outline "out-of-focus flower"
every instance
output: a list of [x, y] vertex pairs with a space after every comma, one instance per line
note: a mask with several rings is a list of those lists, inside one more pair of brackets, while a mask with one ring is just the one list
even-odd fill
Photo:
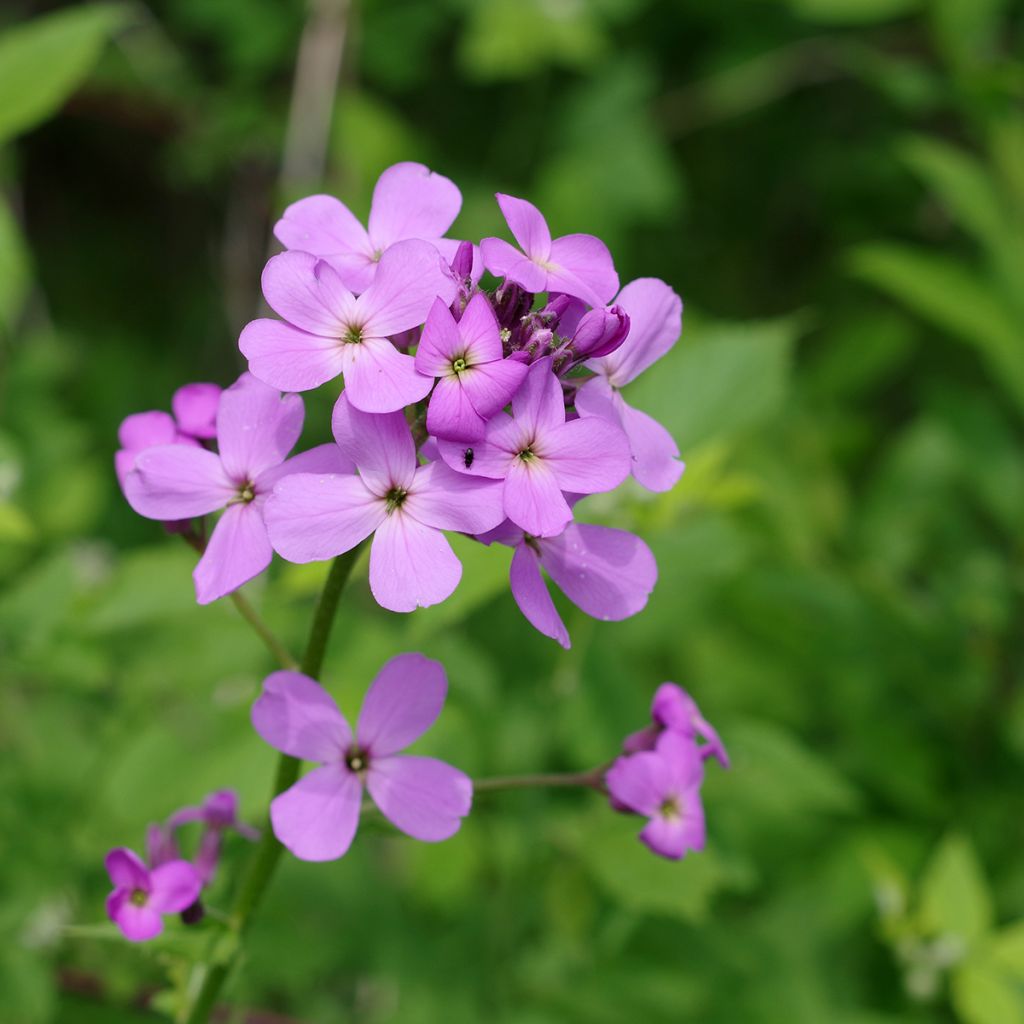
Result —
[[128, 940], [143, 941], [153, 938], [161, 933], [164, 925], [162, 915], [184, 911], [197, 901], [202, 885], [199, 874], [193, 865], [183, 860], [173, 860], [151, 869], [133, 852], [126, 848], [116, 848], [106, 855], [105, 866], [114, 888], [107, 900], [107, 913]]
[[224, 832], [232, 830], [252, 842], [259, 838], [259, 831], [242, 822], [238, 816], [238, 798], [234, 790], [217, 790], [204, 799], [201, 805], [185, 807], [171, 815], [166, 826], [170, 833], [184, 825], [197, 822], [202, 824], [203, 828], [194, 862], [204, 886], [209, 884], [213, 877], [221, 853]]
[[671, 682], [664, 682], [656, 691], [652, 701], [651, 711], [652, 723], [646, 728], [627, 737], [622, 748], [628, 753], [652, 749], [663, 732], [672, 731], [695, 741], [699, 738], [705, 741], [696, 748], [702, 758], [714, 757], [726, 769], [730, 764], [728, 755], [717, 731], [703, 716], [693, 698], [682, 688]]

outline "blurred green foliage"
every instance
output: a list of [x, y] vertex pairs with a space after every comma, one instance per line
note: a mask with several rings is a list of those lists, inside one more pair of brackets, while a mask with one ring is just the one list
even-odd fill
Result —
[[[385, 656], [414, 647], [446, 662], [450, 705], [424, 744], [474, 774], [586, 768], [609, 757], [664, 678], [687, 685], [729, 744], [735, 767], [708, 777], [709, 851], [676, 865], [655, 861], [593, 793], [486, 794], [457, 838], [435, 848], [369, 829], [339, 864], [284, 863], [227, 996], [232, 1003], [311, 1022], [772, 1022], [1009, 1024], [1024, 1020], [1024, 632], [1024, 463], [1021, 444], [1024, 375], [1024, 11], [1012, 0], [362, 0], [353, 6], [325, 182], [296, 183], [291, 194], [325, 186], [365, 213], [375, 176], [392, 161], [418, 158], [457, 180], [465, 195], [460, 237], [500, 231], [495, 189], [531, 196], [558, 231], [596, 231], [611, 243], [622, 278], [661, 275], [686, 298], [684, 339], [629, 395], [672, 429], [689, 465], [674, 494], [590, 498], [580, 513], [643, 532], [657, 552], [662, 577], [648, 610], [625, 624], [596, 624], [564, 605], [576, 646], [567, 655], [529, 628], [506, 593], [507, 554], [461, 543], [466, 577], [452, 601], [404, 618], [379, 611], [360, 580], [345, 598], [324, 678], [350, 712]], [[273, 755], [250, 731], [247, 709], [270, 662], [230, 604], [194, 605], [189, 550], [125, 508], [111, 473], [117, 423], [127, 412], [160, 407], [188, 379], [234, 379], [237, 328], [255, 312], [269, 226], [287, 199], [276, 183], [304, 5], [263, 0], [176, 0], [44, 9], [14, 0], [0, 14], [0, 409], [0, 850], [0, 1019], [11, 1024], [141, 1021], [176, 1005], [175, 989], [216, 922], [138, 948], [122, 943], [104, 921], [102, 855], [113, 844], [141, 845], [144, 825], [220, 786], [235, 786], [254, 820], [267, 800]], [[323, 568], [281, 566], [246, 590], [287, 643], [298, 649]], [[246, 849], [232, 843], [211, 902], [223, 906]], [[308, 401], [308, 442], [326, 440], [329, 395]]]

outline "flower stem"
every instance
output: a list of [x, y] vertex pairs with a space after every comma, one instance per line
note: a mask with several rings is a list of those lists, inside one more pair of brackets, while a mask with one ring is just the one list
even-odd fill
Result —
[[[267, 821], [239, 886], [229, 915], [228, 926], [236, 941], [211, 962], [197, 964], [190, 981], [185, 1012], [180, 1019], [187, 1024], [205, 1024], [240, 951], [242, 937], [272, 877], [283, 850]], [[363, 546], [359, 545], [334, 560], [317, 603], [307, 645], [300, 666], [302, 673], [315, 678], [320, 674], [338, 603]], [[278, 761], [272, 796], [276, 796], [292, 786], [298, 778], [301, 760], [282, 754]]]
[[489, 792], [510, 789], [563, 787], [582, 787], [600, 789], [603, 785], [603, 777], [608, 765], [603, 765], [585, 772], [569, 773], [544, 773], [515, 776], [505, 776], [474, 780], [473, 785], [474, 793]]
[[242, 617], [249, 623], [278, 663], [281, 668], [292, 670], [298, 668], [298, 663], [283, 644], [270, 629], [248, 600], [240, 591], [234, 591], [229, 596]]

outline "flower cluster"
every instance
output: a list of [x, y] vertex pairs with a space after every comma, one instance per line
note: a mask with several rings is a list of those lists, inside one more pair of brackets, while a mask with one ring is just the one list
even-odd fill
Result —
[[[212, 880], [220, 855], [224, 833], [231, 829], [251, 841], [258, 838], [259, 833], [239, 820], [237, 797], [232, 790], [220, 790], [207, 797], [200, 806], [183, 808], [171, 815], [165, 823], [149, 825], [146, 837], [147, 863], [130, 849], [122, 847], [110, 850], [104, 863], [114, 889], [107, 898], [107, 915], [130, 941], [144, 941], [160, 935], [164, 926], [163, 915], [177, 913], [189, 924], [202, 918], [201, 892]], [[185, 860], [180, 850], [177, 833], [182, 827], [195, 822], [203, 825], [193, 861]]]
[[652, 722], [648, 727], [627, 737], [623, 745], [626, 753], [617, 759], [604, 776], [611, 804], [617, 810], [649, 818], [639, 837], [655, 854], [671, 859], [680, 859], [689, 851], [701, 851], [705, 843], [705, 819], [700, 794], [705, 759], [714, 758], [724, 767], [730, 766], [727, 753], [715, 729], [704, 719], [692, 698], [674, 683], [663, 683], [655, 693], [651, 710]]
[[[658, 574], [645, 542], [626, 532], [576, 523], [574, 505], [587, 495], [611, 491], [631, 475], [648, 490], [669, 490], [683, 472], [677, 448], [664, 428], [623, 400], [620, 390], [670, 349], [681, 331], [682, 302], [666, 283], [646, 277], [621, 288], [608, 248], [596, 237], [577, 233], [553, 239], [540, 211], [523, 199], [498, 194], [498, 204], [519, 247], [496, 237], [475, 244], [445, 237], [462, 205], [454, 183], [416, 163], [389, 167], [378, 180], [366, 228], [338, 199], [312, 196], [288, 207], [274, 232], [287, 250], [269, 259], [262, 277], [263, 296], [277, 317], [256, 319], [245, 327], [238, 342], [249, 371], [223, 393], [195, 384], [176, 395], [174, 418], [157, 412], [126, 419], [116, 463], [125, 496], [138, 513], [164, 522], [199, 519], [223, 509], [194, 574], [201, 604], [229, 593], [267, 568], [274, 552], [295, 563], [329, 559], [371, 538], [369, 577], [373, 597], [386, 609], [402, 613], [446, 600], [460, 582], [462, 568], [444, 533], [455, 532], [513, 548], [510, 578], [513, 596], [534, 627], [568, 648], [569, 635], [542, 580], [541, 569], [586, 613], [606, 621], [626, 618], [644, 607]], [[338, 379], [345, 384], [331, 416], [334, 442], [288, 458], [304, 426], [301, 393]], [[500, 281], [490, 291], [480, 287], [484, 269]]]

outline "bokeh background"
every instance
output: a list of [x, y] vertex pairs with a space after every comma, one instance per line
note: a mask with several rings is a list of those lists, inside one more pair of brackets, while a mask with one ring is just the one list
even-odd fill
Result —
[[[180, 928], [144, 948], [118, 941], [104, 921], [102, 855], [111, 845], [141, 846], [145, 825], [221, 786], [235, 786], [252, 821], [266, 805], [274, 754], [250, 732], [247, 709], [271, 661], [229, 603], [194, 605], [190, 550], [126, 508], [111, 472], [118, 423], [128, 412], [167, 407], [172, 390], [191, 379], [229, 383], [243, 367], [234, 341], [256, 311], [270, 225], [289, 199], [327, 189], [365, 215], [376, 174], [393, 161], [417, 159], [455, 179], [466, 198], [455, 236], [503, 233], [495, 190], [531, 197], [556, 230], [597, 232], [610, 244], [623, 280], [660, 275], [686, 299], [683, 339], [627, 396], [670, 426], [689, 464], [680, 486], [664, 497], [629, 489], [581, 505], [585, 517], [641, 531], [657, 553], [661, 578], [647, 611], [625, 624], [598, 624], [563, 604], [575, 646], [566, 654], [524, 622], [507, 592], [507, 553], [460, 544], [465, 581], [445, 605], [403, 617], [376, 608], [362, 579], [345, 595], [324, 678], [350, 712], [381, 662], [397, 650], [419, 648], [447, 664], [452, 692], [444, 717], [422, 745], [476, 775], [592, 767], [644, 722], [654, 686], [672, 678], [694, 694], [735, 757], [731, 772], [708, 770], [709, 849], [676, 865], [654, 860], [596, 793], [537, 791], [484, 796], [458, 837], [437, 847], [370, 832], [337, 864], [284, 862], [226, 997], [240, 1021], [550, 1024], [688, 1021], [765, 1024], [1011, 1024], [1024, 1020], [1024, 562], [1024, 119], [1024, 12], [1008, 0], [379, 0], [169, 0], [102, 6], [5, 1], [0, 12], [0, 580], [0, 1019], [11, 1024], [145, 1021], [175, 1009], [187, 967], [209, 936]], [[291, 647], [299, 648], [324, 568], [280, 565], [245, 590]], [[303, 32], [306, 63], [345, 33], [340, 81], [288, 110]], [[328, 108], [324, 157], [281, 167], [288, 131], [311, 131]], [[233, 841], [210, 902], [224, 906], [247, 849]], [[329, 394], [308, 401], [307, 442], [327, 440]]]

